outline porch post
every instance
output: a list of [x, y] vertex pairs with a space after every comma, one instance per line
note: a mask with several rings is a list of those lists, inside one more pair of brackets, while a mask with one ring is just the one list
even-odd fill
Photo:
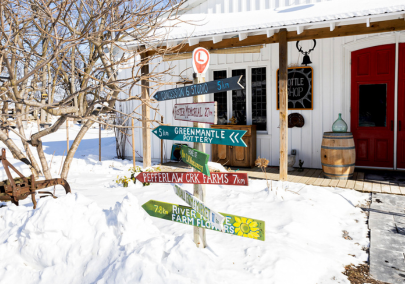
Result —
[[279, 108], [280, 142], [280, 181], [287, 181], [288, 151], [288, 122], [287, 118], [288, 112], [288, 93], [287, 82], [288, 78], [287, 61], [287, 30], [284, 28], [279, 30]]
[[[149, 92], [149, 84], [148, 80], [143, 79], [145, 80], [141, 80], [141, 88], [142, 110], [142, 125], [143, 147], [143, 167], [145, 168], [151, 166], [151, 140], [150, 121], [149, 123], [150, 117], [150, 109], [144, 102], [150, 103]], [[146, 64], [141, 67], [141, 76], [147, 76], [149, 73], [149, 65], [147, 61]], [[141, 61], [145, 60], [147, 55], [145, 53], [141, 53]]]

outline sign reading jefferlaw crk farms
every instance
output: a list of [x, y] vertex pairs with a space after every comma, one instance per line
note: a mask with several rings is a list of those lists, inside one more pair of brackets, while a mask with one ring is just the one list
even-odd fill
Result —
[[137, 175], [136, 179], [143, 183], [174, 183], [197, 184], [210, 184], [227, 185], [244, 186], [248, 186], [248, 177], [247, 173], [231, 173], [233, 172], [226, 173], [214, 172], [210, 172], [210, 176], [197, 172], [142, 172]]
[[189, 205], [198, 213], [199, 213], [206, 222], [210, 222], [211, 226], [221, 231], [223, 231], [223, 225], [225, 218], [220, 214], [207, 207], [201, 200], [195, 197], [186, 190], [182, 189], [180, 186], [176, 185], [175, 184], [174, 189], [175, 194], [181, 198]]
[[[295, 110], [313, 110], [313, 71], [312, 67], [307, 67], [296, 67], [288, 68], [288, 109]], [[277, 84], [277, 109], [279, 109], [279, 90], [278, 88], [279, 84]], [[277, 78], [279, 78], [279, 73], [277, 70]]]
[[239, 130], [217, 129], [204, 128], [188, 127], [168, 126], [160, 125], [152, 131], [155, 135], [161, 139], [170, 140], [174, 140], [188, 142], [192, 142], [214, 144], [224, 145], [235, 146], [247, 147], [245, 143], [242, 139], [242, 137], [246, 132], [246, 130]]
[[159, 91], [153, 96], [157, 101], [161, 101], [177, 99], [190, 97], [212, 93], [229, 91], [234, 90], [240, 90], [245, 88], [240, 84], [241, 76], [234, 76], [234, 77], [212, 81], [198, 84], [191, 85], [183, 87], [166, 90]]
[[217, 124], [217, 102], [203, 102], [201, 103], [192, 103], [176, 104], [173, 109], [173, 116], [175, 120], [203, 123], [212, 124]]
[[[147, 213], [151, 216], [188, 225], [218, 231], [220, 231], [211, 225], [211, 223], [204, 220], [198, 212], [192, 208], [187, 206], [183, 206], [176, 204], [168, 203], [152, 200], [151, 200], [142, 205], [142, 206]], [[240, 216], [233, 215], [226, 213], [219, 212], [225, 219], [223, 225], [224, 233], [264, 241], [265, 239], [265, 222], [263, 221]]]
[[183, 161], [202, 173], [208, 176], [210, 176], [210, 174], [208, 166], [209, 155], [195, 149], [189, 147], [185, 145], [183, 145], [182, 144], [180, 153]]

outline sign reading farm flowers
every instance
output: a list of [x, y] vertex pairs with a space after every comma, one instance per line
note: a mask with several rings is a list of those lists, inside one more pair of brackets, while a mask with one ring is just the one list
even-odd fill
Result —
[[[189, 225], [212, 230], [220, 232], [220, 230], [212, 226], [210, 222], [205, 220], [197, 211], [190, 207], [169, 203], [152, 200], [150, 200], [141, 206], [151, 216], [188, 225]], [[223, 232], [229, 234], [264, 241], [265, 239], [265, 222], [260, 220], [219, 212], [225, 219], [223, 224], [224, 230]]]

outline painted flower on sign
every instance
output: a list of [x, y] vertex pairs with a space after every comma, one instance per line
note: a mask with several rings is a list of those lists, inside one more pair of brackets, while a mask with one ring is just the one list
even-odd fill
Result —
[[235, 221], [236, 221], [233, 225], [235, 228], [235, 233], [239, 236], [241, 236], [256, 239], [260, 237], [259, 232], [258, 223], [254, 221], [251, 219], [243, 218], [245, 217], [240, 218], [235, 216]]

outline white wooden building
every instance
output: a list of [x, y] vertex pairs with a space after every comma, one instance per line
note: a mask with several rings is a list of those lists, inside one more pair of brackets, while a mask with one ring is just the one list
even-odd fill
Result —
[[[289, 113], [299, 113], [305, 118], [305, 125], [301, 128], [294, 127], [288, 130], [288, 149], [297, 149], [297, 158], [304, 161], [304, 167], [321, 168], [320, 153], [323, 133], [329, 131], [340, 113], [355, 136], [358, 166], [398, 169], [405, 169], [405, 129], [405, 33], [402, 28], [386, 28], [381, 25], [383, 32], [365, 35], [343, 36], [350, 33], [336, 34], [337, 37], [323, 38], [318, 35], [315, 49], [310, 54], [313, 71], [313, 109], [299, 110], [289, 110]], [[266, 35], [270, 42], [281, 27], [299, 35], [312, 30], [323, 28], [332, 32], [349, 25], [360, 25], [370, 29], [378, 29], [379, 23], [404, 22], [405, 4], [404, 0], [333, 0], [329, 1], [297, 0], [276, 1], [272, 0], [189, 0], [184, 7], [184, 19], [200, 20], [203, 24], [196, 26], [182, 26], [170, 32], [165, 42], [168, 46], [186, 40], [191, 48], [205, 42], [219, 45], [225, 40], [235, 38], [242, 43], [256, 36]], [[277, 71], [279, 64], [279, 44], [266, 43], [250, 49], [254, 53], [212, 54], [206, 81], [214, 80], [218, 76], [230, 77], [236, 74], [244, 74], [246, 79], [245, 99], [236, 103], [231, 91], [216, 97], [212, 94], [206, 95], [205, 101], [224, 100], [226, 119], [231, 119], [234, 108], [245, 108], [247, 125], [258, 124], [257, 155], [268, 159], [271, 165], [279, 166], [279, 112], [277, 108]], [[192, 102], [192, 98], [162, 102], [157, 104], [164, 117], [164, 123], [177, 126], [191, 126], [193, 124], [172, 119], [173, 104]], [[166, 61], [161, 67], [174, 66], [173, 75], [182, 74], [184, 78], [192, 79], [192, 63], [190, 59]], [[304, 56], [296, 49], [296, 41], [288, 41], [288, 66], [300, 66]], [[152, 134], [152, 160], [160, 161], [160, 140]], [[134, 102], [116, 104], [118, 109], [128, 113], [136, 106]], [[141, 129], [136, 129], [136, 148], [138, 153], [142, 153], [142, 138]], [[164, 158], [169, 158], [171, 147], [174, 141], [164, 141]], [[305, 52], [313, 46], [312, 39], [299, 42]], [[377, 109], [369, 109], [376, 103], [379, 107], [379, 117], [375, 118]], [[128, 144], [126, 148], [128, 158], [132, 156], [131, 148]], [[179, 77], [173, 76], [166, 79], [174, 82], [179, 81]], [[368, 89], [359, 89], [359, 85], [368, 85]], [[123, 68], [121, 76], [128, 72]], [[205, 152], [211, 153], [208, 145]]]

